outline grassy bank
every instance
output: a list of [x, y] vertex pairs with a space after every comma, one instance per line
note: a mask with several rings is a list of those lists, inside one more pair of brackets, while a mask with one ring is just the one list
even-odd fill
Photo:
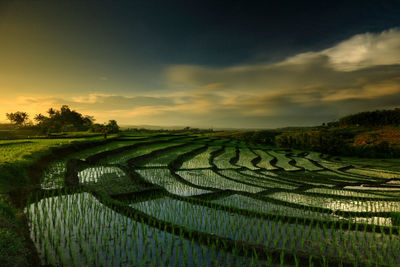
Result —
[[88, 138], [97, 136], [101, 136], [102, 134], [87, 131], [71, 132], [54, 133], [48, 134], [39, 133], [36, 129], [7, 129], [5, 130], [0, 128], [0, 140], [6, 140], [37, 139], [48, 139], [53, 138], [57, 139], [64, 138], [70, 139], [71, 138]]

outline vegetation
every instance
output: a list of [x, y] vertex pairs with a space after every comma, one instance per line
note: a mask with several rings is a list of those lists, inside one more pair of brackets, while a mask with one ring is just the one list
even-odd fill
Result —
[[95, 124], [91, 125], [90, 129], [92, 132], [99, 133], [117, 133], [121, 130], [120, 129], [116, 121], [114, 120], [110, 120], [107, 124], [103, 125], [99, 124]]
[[28, 120], [29, 116], [26, 112], [22, 112], [18, 111], [14, 113], [6, 113], [6, 116], [9, 121], [10, 119], [10, 122], [14, 123], [19, 126], [25, 125]]
[[29, 115], [25, 112], [19, 111], [12, 113], [5, 114], [12, 124], [0, 124], [0, 139], [14, 139], [33, 138], [31, 137], [56, 138], [64, 137], [66, 138], [87, 136], [92, 134], [109, 134], [118, 133], [120, 129], [116, 121], [112, 120], [105, 124], [94, 123], [95, 120], [93, 116], [84, 115], [74, 110], [71, 110], [67, 105], [63, 105], [59, 110], [51, 108], [47, 111], [48, 115], [38, 114], [33, 117], [36, 124], [29, 120]]
[[261, 144], [289, 148], [293, 148], [316, 151], [323, 153], [334, 155], [363, 157], [374, 158], [395, 158], [400, 157], [400, 109], [385, 110], [361, 113], [344, 117], [335, 122], [331, 122], [318, 127], [290, 128], [271, 130], [250, 131], [240, 132], [221, 132], [213, 135], [216, 136], [235, 138]]
[[[325, 147], [347, 144], [346, 149], [362, 144], [367, 128], [323, 126], [316, 128], [233, 133], [228, 140], [226, 134], [192, 133], [178, 132], [158, 133], [124, 132], [110, 136], [107, 140], [101, 135], [89, 135], [81, 133], [52, 134], [51, 138], [8, 140], [0, 141], [0, 194], [0, 240], [0, 266], [115, 266], [119, 265], [226, 266], [246, 265], [253, 266], [398, 266], [400, 262], [399, 216], [400, 212], [400, 163], [398, 159], [376, 160], [338, 157], [310, 150], [334, 151]], [[101, 133], [117, 132], [118, 126], [114, 120], [102, 126]], [[374, 129], [376, 135], [394, 128]], [[345, 154], [347, 150], [337, 150], [336, 154]], [[271, 146], [278, 143], [285, 148]], [[259, 140], [255, 144], [248, 140]], [[334, 135], [338, 136], [335, 144]]]
[[346, 116], [338, 120], [338, 125], [341, 126], [353, 126], [351, 125], [360, 126], [372, 127], [377, 126], [400, 126], [400, 108], [397, 108], [393, 110], [380, 110], [364, 112]]
[[[400, 171], [393, 170], [389, 164], [376, 166], [373, 161], [354, 159], [351, 165], [338, 159], [327, 159], [325, 155], [314, 152], [282, 149], [232, 140], [192, 135], [122, 133], [120, 137], [106, 141], [99, 137], [70, 143], [62, 138], [64, 145], [53, 146], [53, 160], [41, 166], [40, 187], [32, 186], [24, 201], [30, 236], [37, 250], [42, 264], [75, 266], [90, 265], [158, 265], [166, 263], [172, 266], [181, 265], [269, 265], [276, 264], [284, 266], [333, 265], [364, 265], [397, 266], [400, 262], [398, 217], [400, 200]], [[27, 250], [20, 232], [9, 225], [3, 228], [5, 238], [14, 238], [16, 251]], [[11, 206], [3, 204], [2, 218], [14, 218], [14, 224], [22, 223]], [[25, 257], [16, 256], [10, 251], [5, 251], [9, 263]], [[13, 147], [31, 145], [22, 142], [2, 141]], [[35, 152], [33, 158], [25, 162], [34, 162], [47, 153]], [[9, 166], [28, 160], [23, 156]], [[9, 169], [10, 176], [20, 175]], [[31, 177], [22, 183], [32, 183]]]
[[63, 105], [60, 110], [56, 110], [51, 107], [48, 111], [48, 116], [37, 114], [34, 119], [37, 123], [37, 127], [43, 132], [49, 133], [54, 132], [77, 131], [88, 130], [93, 123], [94, 118], [90, 116], [85, 116], [75, 111], [70, 109], [67, 105]]

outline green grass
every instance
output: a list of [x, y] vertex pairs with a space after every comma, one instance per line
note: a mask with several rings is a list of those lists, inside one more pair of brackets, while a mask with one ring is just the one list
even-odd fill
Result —
[[50, 148], [58, 148], [75, 143], [100, 140], [104, 139], [101, 135], [93, 138], [88, 138], [56, 139], [27, 139], [15, 141], [6, 140], [8, 141], [0, 141], [0, 153], [2, 156], [0, 159], [0, 166], [5, 163], [26, 163], [24, 164], [32, 163], [45, 153], [49, 151]]

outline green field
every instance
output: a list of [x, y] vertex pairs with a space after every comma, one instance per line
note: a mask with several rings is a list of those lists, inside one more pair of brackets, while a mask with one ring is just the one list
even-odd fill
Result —
[[[25, 204], [23, 210], [28, 222], [29, 235], [38, 253], [41, 263], [53, 266], [352, 266], [400, 266], [400, 171], [394, 167], [400, 160], [375, 161], [370, 159], [332, 159], [316, 152], [274, 149], [230, 140], [191, 135], [135, 136], [126, 134], [106, 142], [97, 137], [83, 139], [19, 140], [0, 141], [1, 166], [10, 165], [27, 166], [42, 156], [54, 153], [48, 162], [42, 162], [40, 185], [30, 185], [30, 193], [23, 197]], [[3, 189], [13, 189], [16, 185], [3, 180]], [[72, 152], [65, 148], [73, 144], [75, 148]], [[75, 165], [68, 165], [76, 158]], [[89, 142], [93, 145], [81, 145]]]

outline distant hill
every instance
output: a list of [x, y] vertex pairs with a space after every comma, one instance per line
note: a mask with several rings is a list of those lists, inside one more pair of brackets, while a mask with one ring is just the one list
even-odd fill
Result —
[[[159, 130], [167, 130], [172, 131], [177, 130], [181, 130], [189, 126], [168, 126], [148, 125], [145, 124], [141, 125], [133, 125], [123, 124], [119, 127], [123, 130], [132, 129], [139, 129], [154, 130], [158, 131]], [[218, 131], [248, 131], [261, 130], [266, 128], [253, 129], [255, 128], [243, 128], [237, 127], [239, 128], [223, 127], [215, 127], [217, 128], [212, 128], [213, 130]], [[190, 128], [197, 128], [205, 130], [207, 130], [211, 128], [201, 127], [194, 127], [190, 126]]]
[[148, 125], [125, 125], [123, 124], [120, 126], [122, 130], [133, 129], [139, 129], [156, 130], [179, 130], [184, 128], [187, 126], [166, 126]]
[[400, 108], [397, 108], [393, 110], [379, 110], [363, 112], [346, 116], [339, 119], [338, 124], [340, 126], [364, 126], [368, 127], [381, 126], [400, 126]]
[[389, 158], [400, 157], [400, 107], [393, 110], [379, 110], [359, 113], [346, 116], [334, 122], [324, 123], [323, 125], [315, 127], [289, 127], [272, 130], [248, 131], [227, 132], [217, 133], [215, 135], [224, 137], [235, 138], [256, 143], [281, 147], [294, 148], [315, 151], [333, 155], [344, 155], [348, 156]]

